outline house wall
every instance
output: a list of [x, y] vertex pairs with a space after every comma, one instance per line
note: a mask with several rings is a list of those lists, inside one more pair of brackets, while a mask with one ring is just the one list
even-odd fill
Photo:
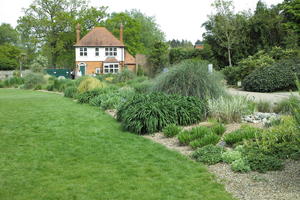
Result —
[[[112, 56], [105, 56], [105, 47], [99, 47], [99, 56], [95, 56], [95, 48], [97, 47], [86, 47], [87, 49], [87, 56], [80, 56], [80, 47], [76, 47], [75, 50], [75, 58], [76, 62], [79, 61], [105, 61], [106, 58]], [[117, 50], [117, 56], [114, 57], [119, 61], [124, 61], [124, 48], [118, 47]]]
[[96, 68], [100, 68], [102, 72], [103, 68], [103, 62], [97, 61], [77, 61], [76, 64], [77, 68], [76, 66], [76, 71], [80, 70], [79, 69], [79, 64], [81, 63], [85, 63], [86, 65], [86, 69], [85, 74], [87, 75], [91, 75], [95, 73], [96, 73]]

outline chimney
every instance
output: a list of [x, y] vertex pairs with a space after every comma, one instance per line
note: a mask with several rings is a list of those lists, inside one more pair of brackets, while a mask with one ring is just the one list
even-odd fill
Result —
[[120, 41], [123, 42], [123, 24], [121, 22], [120, 27]]
[[76, 27], [76, 42], [77, 44], [80, 40], [80, 24], [78, 23]]

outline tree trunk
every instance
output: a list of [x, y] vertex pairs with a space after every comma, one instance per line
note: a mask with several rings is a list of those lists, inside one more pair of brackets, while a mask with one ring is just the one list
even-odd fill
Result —
[[231, 55], [231, 51], [229, 47], [227, 48], [228, 52], [228, 56], [229, 66], [231, 67], [232, 66]]

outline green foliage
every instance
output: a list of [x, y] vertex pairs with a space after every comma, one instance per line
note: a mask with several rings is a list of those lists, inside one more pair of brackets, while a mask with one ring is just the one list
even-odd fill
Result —
[[130, 84], [132, 88], [134, 88], [137, 93], [148, 93], [153, 84], [150, 80], [146, 80], [142, 82], [137, 82]]
[[254, 112], [255, 104], [251, 101], [246, 98], [247, 97], [237, 96], [230, 96], [226, 97], [221, 97], [217, 99], [212, 99], [208, 100], [208, 110], [209, 108], [208, 115], [211, 117], [216, 119], [221, 122], [239, 122], [241, 121], [241, 117], [244, 115], [250, 114]]
[[249, 164], [251, 170], [256, 171], [263, 173], [267, 171], [279, 170], [283, 169], [284, 166], [282, 160], [278, 159], [276, 156], [272, 155], [267, 155], [262, 152], [259, 149], [255, 148], [248, 148], [243, 154], [243, 155]]
[[47, 58], [41, 55], [38, 55], [33, 61], [33, 62], [30, 66], [31, 71], [37, 73], [42, 73], [44, 72], [44, 68], [45, 70], [48, 66], [48, 62]]
[[145, 74], [143, 67], [144, 66], [138, 65], [137, 72], [137, 76], [144, 76]]
[[243, 80], [242, 84], [245, 90], [249, 91], [260, 92], [271, 92], [283, 90], [288, 90], [296, 88], [295, 82], [296, 78], [295, 73], [299, 78], [300, 72], [300, 68], [299, 59], [297, 60], [288, 60], [282, 61], [273, 65], [269, 67], [261, 68], [256, 70], [248, 76]]
[[8, 79], [7, 79], [3, 81], [3, 87], [17, 87], [23, 84], [24, 84], [24, 78], [18, 77], [13, 77]]
[[97, 96], [103, 92], [103, 90], [99, 89], [95, 89], [93, 90], [89, 90], [85, 92], [81, 93], [80, 93], [75, 97], [78, 99], [78, 103], [82, 103], [81, 104], [85, 103], [89, 103], [91, 99], [92, 99]]
[[201, 49], [187, 48], [172, 48], [169, 53], [169, 60], [170, 64], [174, 64], [179, 63], [184, 60], [189, 59], [196, 59], [194, 58], [202, 59], [202, 51]]
[[219, 136], [214, 133], [211, 132], [203, 136], [203, 138], [199, 138], [194, 140], [190, 142], [190, 146], [194, 149], [203, 147], [211, 144], [214, 145], [218, 143], [220, 139], [220, 136]]
[[173, 137], [179, 134], [182, 130], [182, 128], [177, 126], [176, 124], [171, 124], [169, 125], [168, 125], [162, 130], [164, 135], [167, 137]]
[[233, 150], [229, 150], [225, 152], [222, 155], [222, 160], [225, 162], [230, 164], [231, 163], [237, 160], [242, 158], [242, 153], [239, 151]]
[[151, 65], [151, 71], [152, 75], [154, 75], [160, 73], [167, 64], [168, 62], [168, 56], [167, 58], [168, 52], [168, 48], [167, 44], [161, 41], [155, 43], [149, 54], [148, 60]]
[[124, 87], [124, 88], [117, 89], [113, 88], [105, 88], [101, 89], [101, 93], [100, 93], [89, 101], [89, 102], [91, 105], [100, 107], [105, 110], [110, 109], [115, 109], [119, 108], [122, 104], [132, 98], [135, 94], [134, 90], [132, 88], [128, 88]]
[[92, 90], [99, 88], [103, 88], [107, 86], [102, 82], [95, 78], [91, 77], [88, 77], [86, 78], [80, 82], [79, 87], [78, 85], [78, 89], [79, 93], [81, 93]]
[[240, 158], [236, 160], [231, 163], [231, 169], [236, 172], [249, 172], [251, 170], [250, 166], [246, 160], [242, 158]]
[[226, 127], [222, 124], [218, 123], [214, 125], [211, 127], [212, 132], [220, 136], [224, 135], [222, 134], [226, 131]]
[[205, 146], [196, 150], [192, 155], [192, 158], [196, 159], [199, 163], [200, 162], [211, 165], [215, 164], [222, 161], [222, 156], [221, 156], [224, 151], [223, 147], [211, 145], [206, 145], [208, 146]]
[[244, 140], [248, 140], [253, 139], [258, 135], [261, 133], [260, 129], [252, 127], [247, 125], [243, 125], [241, 128], [235, 131], [225, 135], [224, 137], [224, 141], [229, 145], [237, 144], [238, 143], [243, 141]]
[[258, 112], [266, 112], [264, 113], [269, 112], [271, 112], [272, 108], [271, 110], [271, 106], [270, 102], [265, 101], [261, 101], [261, 100], [256, 104], [256, 108]]
[[172, 67], [171, 67], [169, 71], [162, 73], [155, 78], [154, 84], [151, 91], [156, 91], [163, 92], [169, 94], [179, 94], [185, 96], [193, 96], [204, 100], [210, 98], [217, 98], [225, 93], [224, 87], [221, 82], [222, 76], [218, 72], [208, 73], [208, 64], [207, 62], [192, 60], [186, 60]]
[[141, 134], [151, 133], [162, 130], [166, 125], [173, 123], [179, 125], [187, 125], [195, 123], [205, 118], [206, 106], [205, 102], [204, 102], [192, 97], [185, 97], [173, 95], [168, 95], [156, 93], [149, 94], [140, 94], [136, 95], [131, 99], [123, 104], [118, 110], [117, 114], [117, 118], [122, 124], [125, 129], [136, 133]]
[[202, 126], [198, 126], [198, 127], [191, 128], [193, 129], [189, 131], [184, 131], [179, 134], [178, 137], [179, 143], [182, 145], [187, 145], [191, 143], [192, 141], [203, 138], [206, 134], [207, 135], [211, 133], [211, 130], [207, 127]]
[[10, 24], [2, 23], [0, 26], [0, 45], [7, 44], [17, 44], [18, 38], [18, 33]]
[[291, 96], [287, 99], [285, 99], [277, 103], [274, 108], [274, 112], [282, 114], [292, 114], [294, 109], [294, 105], [300, 104], [300, 99], [298, 97], [294, 96]]
[[125, 82], [130, 80], [134, 78], [135, 76], [135, 74], [133, 72], [126, 68], [127, 69], [122, 70], [121, 72], [117, 74], [114, 80], [116, 82]]
[[5, 45], [0, 45], [0, 70], [13, 70], [18, 68], [19, 66], [19, 59], [18, 59], [20, 55], [21, 51], [18, 47], [8, 44], [3, 44]]
[[226, 67], [221, 70], [221, 71], [224, 75], [225, 78], [227, 82], [227, 84], [232, 85], [237, 85], [237, 82], [241, 80], [240, 75], [239, 75], [241, 70], [240, 69], [239, 67], [235, 66], [226, 66]]
[[64, 90], [68, 87], [76, 87], [76, 82], [74, 80], [68, 79], [59, 79], [55, 77], [50, 77], [48, 80], [48, 85], [47, 83], [46, 89], [49, 91], [53, 91], [64, 92]]
[[46, 79], [45, 81], [43, 74], [35, 73], [31, 73], [27, 74], [24, 78], [24, 88], [27, 89], [35, 89], [38, 85], [42, 85], [46, 83]]
[[73, 86], [71, 86], [67, 87], [64, 91], [64, 96], [70, 98], [75, 98], [77, 94], [77, 88]]

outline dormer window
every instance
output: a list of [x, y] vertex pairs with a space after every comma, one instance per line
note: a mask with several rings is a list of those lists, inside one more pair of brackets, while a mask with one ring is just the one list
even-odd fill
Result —
[[99, 56], [99, 48], [95, 48], [95, 56]]
[[105, 48], [105, 56], [117, 56], [117, 48], [115, 47], [109, 47]]
[[80, 56], [87, 56], [87, 48], [80, 48]]

